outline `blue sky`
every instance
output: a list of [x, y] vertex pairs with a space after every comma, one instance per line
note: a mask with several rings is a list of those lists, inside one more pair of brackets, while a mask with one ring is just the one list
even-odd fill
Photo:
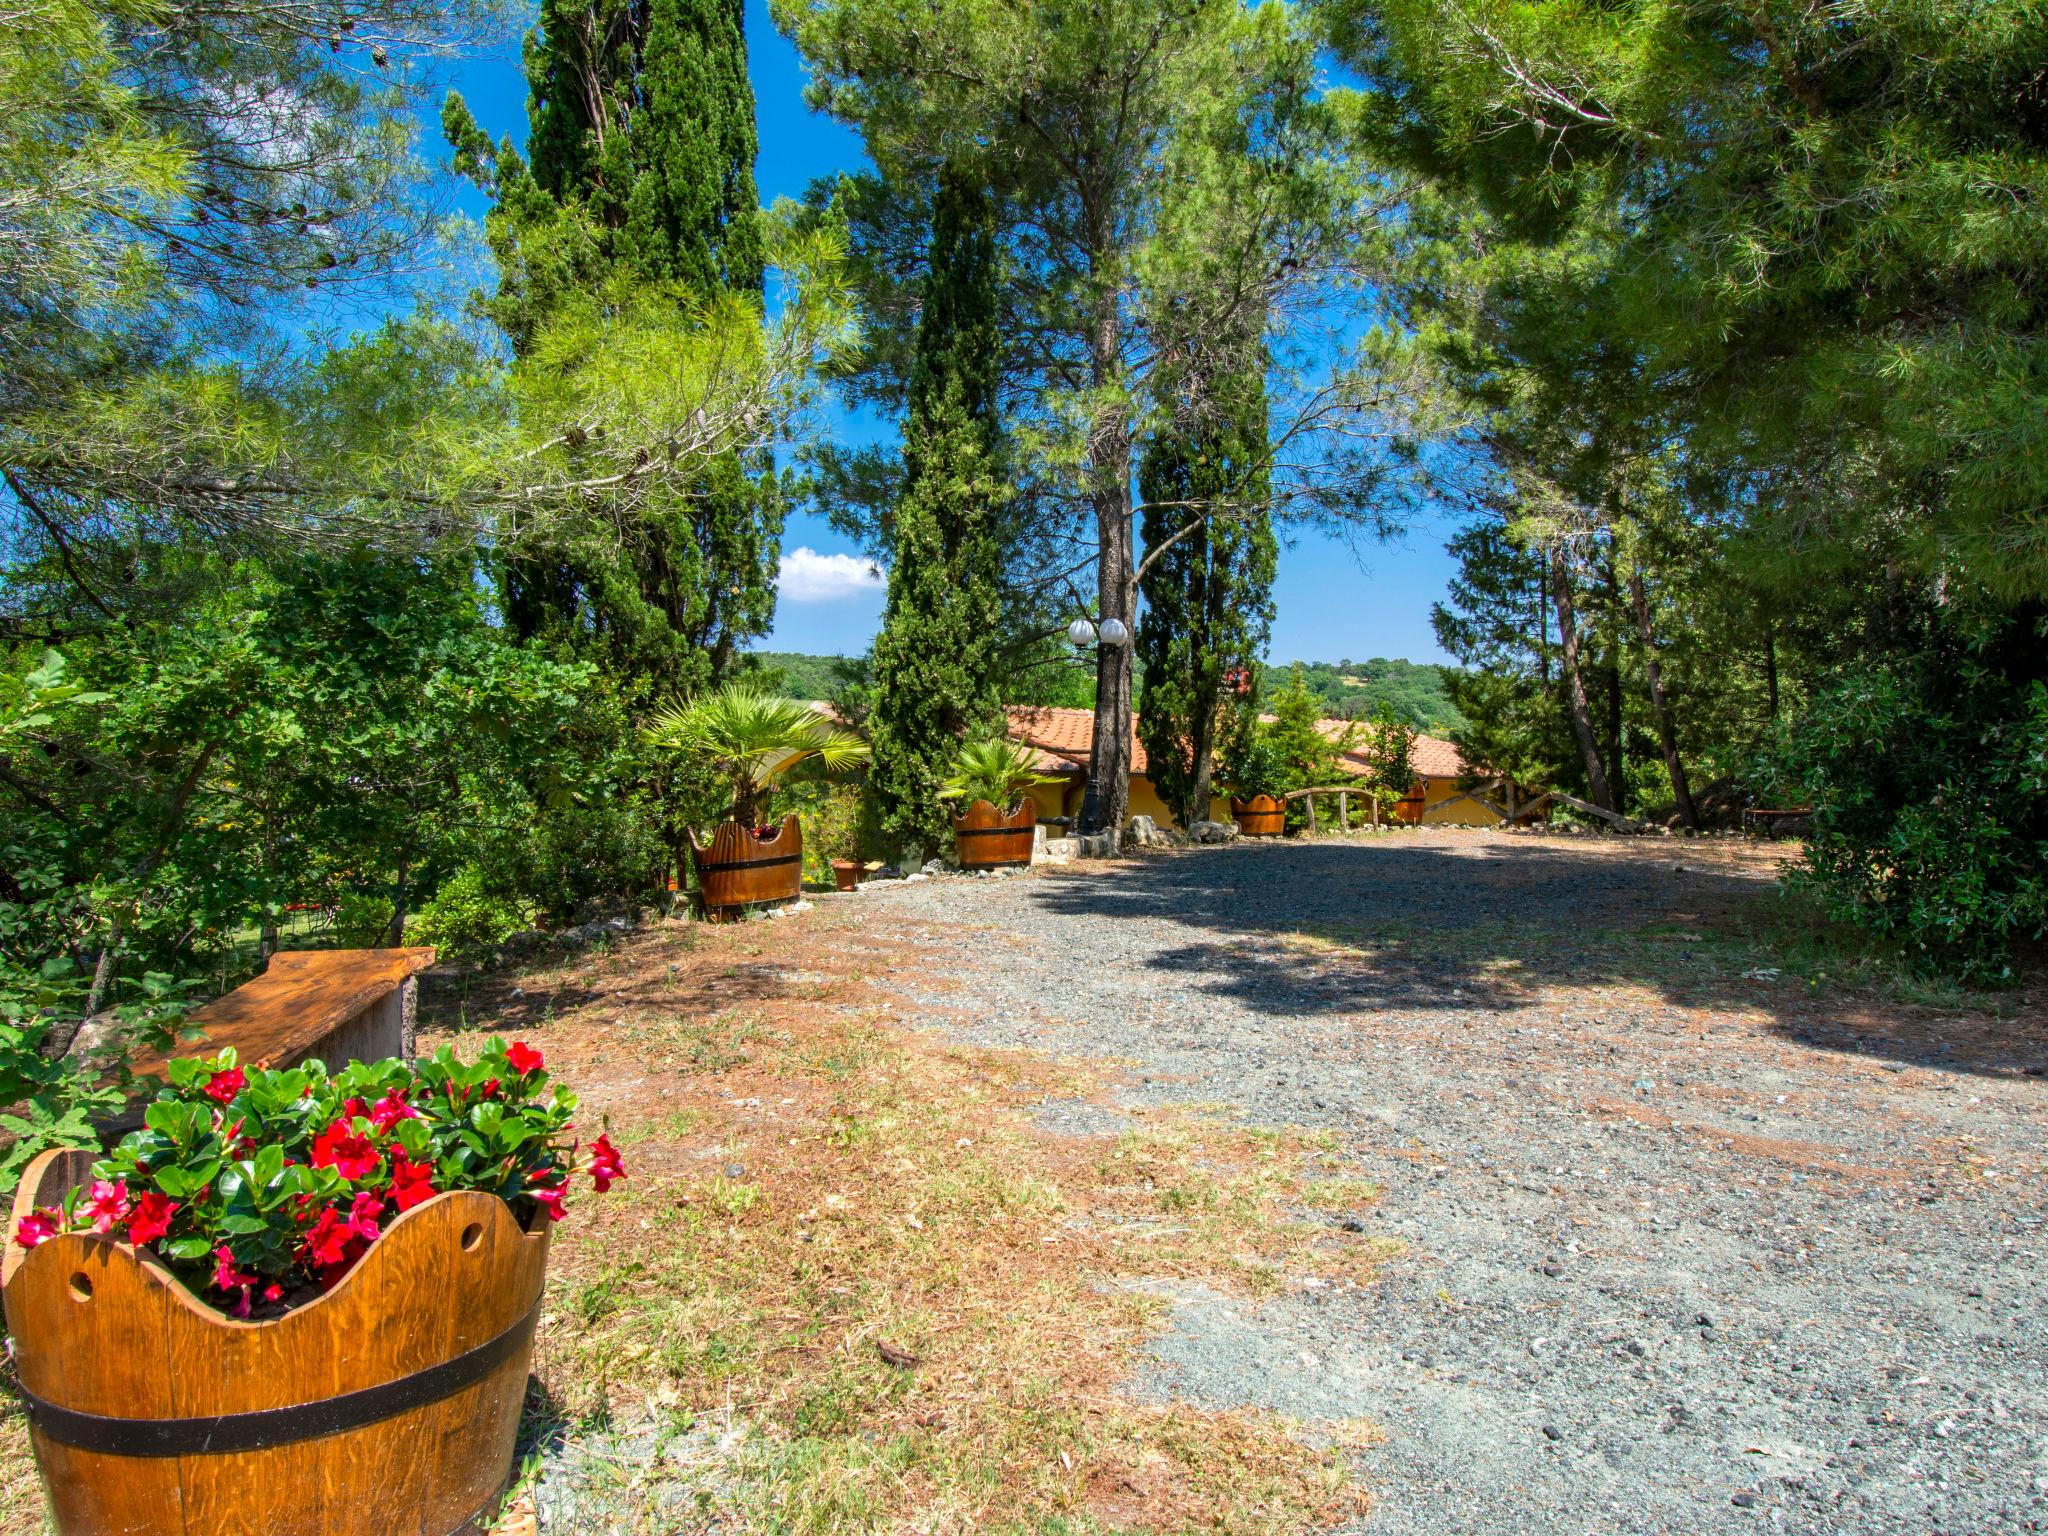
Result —
[[[1297, 531], [1281, 552], [1275, 595], [1277, 609], [1270, 658], [1277, 662], [1387, 656], [1446, 661], [1429, 628], [1429, 607], [1443, 592], [1454, 565], [1442, 546], [1448, 530], [1429, 524], [1414, 528], [1403, 542], [1357, 547], [1312, 531]], [[774, 629], [761, 648], [826, 653], [864, 652], [880, 620], [881, 588], [853, 555], [853, 547], [816, 517], [793, 516], [784, 537], [784, 578]], [[772, 28], [764, 0], [748, 0], [747, 22], [751, 75], [757, 99], [760, 154], [756, 173], [761, 198], [798, 197], [813, 179], [865, 163], [857, 136], [809, 110], [802, 99], [805, 71], [793, 48]], [[523, 142], [525, 89], [515, 42], [466, 63], [455, 81], [481, 124], [494, 138], [508, 132]], [[834, 414], [821, 428], [850, 440], [873, 441], [877, 425]]]

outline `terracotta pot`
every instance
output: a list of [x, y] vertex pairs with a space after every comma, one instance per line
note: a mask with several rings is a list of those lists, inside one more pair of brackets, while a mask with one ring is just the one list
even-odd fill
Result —
[[[63, 1234], [17, 1256], [3, 1298], [37, 1462], [58, 1536], [376, 1536], [467, 1531], [509, 1480], [550, 1241], [546, 1222], [528, 1234], [497, 1195], [452, 1190], [402, 1214], [331, 1292], [270, 1322], [236, 1322], [198, 1299], [154, 1257], [110, 1236]], [[26, 1169], [16, 1206], [54, 1203], [88, 1163], [53, 1152]]]
[[1036, 801], [1025, 795], [1011, 812], [1005, 813], [985, 800], [974, 800], [962, 813], [952, 819], [959, 864], [964, 869], [1028, 866], [1031, 862], [1037, 813]]
[[1237, 823], [1241, 834], [1248, 837], [1271, 837], [1283, 835], [1285, 828], [1285, 805], [1273, 796], [1259, 794], [1247, 800], [1232, 796], [1230, 803], [1232, 816]]
[[729, 909], [755, 903], [794, 899], [800, 894], [802, 875], [802, 831], [797, 815], [786, 815], [775, 834], [763, 839], [736, 822], [720, 824], [708, 845], [699, 844], [693, 832], [689, 843], [698, 877], [700, 902], [708, 909]]
[[858, 861], [843, 859], [831, 860], [831, 866], [837, 890], [844, 892], [850, 892], [856, 889], [863, 866]]

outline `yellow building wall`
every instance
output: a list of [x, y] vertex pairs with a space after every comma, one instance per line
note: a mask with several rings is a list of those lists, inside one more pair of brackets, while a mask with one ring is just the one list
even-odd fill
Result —
[[1501, 818], [1485, 806], [1473, 800], [1461, 800], [1458, 804], [1445, 807], [1443, 803], [1461, 795], [1457, 779], [1448, 777], [1430, 777], [1423, 780], [1424, 798], [1419, 820], [1422, 825], [1459, 825], [1492, 826], [1500, 824]]

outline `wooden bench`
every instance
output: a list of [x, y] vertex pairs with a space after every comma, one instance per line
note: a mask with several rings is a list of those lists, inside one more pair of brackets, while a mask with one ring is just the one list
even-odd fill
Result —
[[[233, 1046], [242, 1065], [284, 1068], [315, 1057], [334, 1069], [349, 1062], [413, 1056], [418, 973], [434, 963], [437, 953], [431, 948], [289, 951], [273, 954], [265, 973], [191, 1014], [172, 1057], [212, 1056]], [[138, 1078], [163, 1078], [167, 1057], [143, 1050], [130, 1063]], [[138, 1105], [130, 1111], [140, 1124]]]

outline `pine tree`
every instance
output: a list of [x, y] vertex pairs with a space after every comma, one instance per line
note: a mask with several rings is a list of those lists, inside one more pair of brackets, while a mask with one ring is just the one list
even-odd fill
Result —
[[960, 168], [945, 167], [933, 207], [931, 243], [904, 433], [905, 480], [895, 519], [894, 553], [884, 625], [872, 653], [876, 701], [868, 724], [874, 753], [870, 775], [884, 829], [907, 843], [936, 848], [948, 834], [949, 816], [936, 794], [966, 734], [994, 730], [1000, 719], [996, 646], [1002, 614], [1001, 572], [998, 385], [1000, 350], [995, 291], [993, 211], [987, 190]]
[[[680, 306], [726, 291], [762, 299], [765, 253], [753, 170], [757, 141], [740, 0], [545, 0], [525, 46], [531, 165], [508, 144], [492, 147], [458, 97], [450, 96], [442, 119], [458, 165], [497, 199], [486, 226], [501, 269], [500, 291], [485, 305], [518, 350], [530, 342], [539, 324], [566, 303], [614, 302], [627, 292], [668, 291]], [[642, 697], [687, 692], [732, 671], [740, 645], [772, 623], [783, 505], [770, 462], [718, 459], [692, 495], [653, 495], [594, 509], [586, 526], [520, 549], [502, 564], [501, 589], [507, 617], [519, 634], [555, 633], [598, 648]]]
[[1240, 702], [1234, 679], [1248, 680], [1270, 637], [1277, 545], [1270, 521], [1266, 399], [1262, 377], [1248, 372], [1231, 381], [1191, 430], [1163, 432], [1148, 443], [1141, 463], [1142, 537], [1150, 564], [1140, 583], [1146, 611], [1137, 632], [1136, 661], [1143, 678], [1138, 725], [1155, 789], [1184, 825], [1209, 818], [1213, 764], [1226, 713]]

